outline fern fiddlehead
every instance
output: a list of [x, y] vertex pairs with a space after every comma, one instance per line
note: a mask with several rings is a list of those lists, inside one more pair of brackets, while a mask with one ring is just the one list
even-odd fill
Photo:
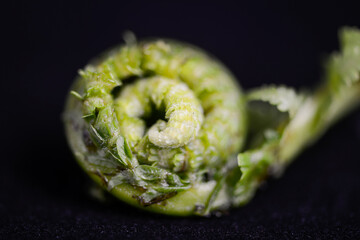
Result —
[[65, 111], [65, 123], [69, 143], [79, 163], [90, 177], [118, 198], [137, 207], [156, 212], [173, 215], [206, 215], [215, 210], [244, 204], [250, 200], [258, 186], [267, 175], [278, 175], [304, 147], [315, 140], [337, 119], [349, 109], [360, 102], [359, 67], [360, 32], [354, 29], [345, 29], [342, 33], [343, 46], [342, 53], [333, 55], [327, 66], [326, 82], [314, 93], [298, 93], [287, 87], [267, 86], [251, 90], [244, 95], [233, 76], [224, 66], [201, 50], [185, 44], [168, 40], [147, 41], [138, 43], [131, 37], [127, 44], [114, 49], [88, 65], [81, 71], [72, 88]]
[[[211, 209], [209, 199], [213, 198], [215, 187], [221, 178], [217, 173], [230, 161], [235, 162], [235, 154], [239, 152], [245, 137], [245, 124], [244, 103], [241, 90], [229, 72], [215, 60], [205, 54], [201, 51], [190, 46], [170, 41], [160, 40], [140, 43], [132, 42], [111, 51], [101, 60], [88, 66], [80, 72], [81, 77], [77, 81], [73, 93], [78, 99], [70, 98], [68, 110], [75, 112], [78, 116], [70, 115], [69, 134], [77, 134], [77, 144], [82, 145], [80, 151], [75, 151], [83, 167], [95, 178], [101, 179], [106, 188], [122, 198], [127, 194], [127, 201], [133, 204], [168, 213], [189, 214], [194, 213], [205, 214], [206, 209]], [[77, 129], [70, 129], [75, 125], [70, 121], [81, 122], [81, 126]], [[188, 202], [181, 200], [188, 198]]]

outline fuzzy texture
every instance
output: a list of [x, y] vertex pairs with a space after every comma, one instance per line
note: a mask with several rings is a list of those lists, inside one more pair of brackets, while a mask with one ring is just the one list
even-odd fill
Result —
[[[161, 207], [160, 203], [166, 200], [180, 198], [177, 194], [184, 191], [190, 196], [188, 202], [181, 203], [188, 213], [207, 214], [216, 192], [218, 184], [222, 178], [217, 174], [229, 162], [235, 166], [235, 154], [239, 152], [245, 139], [245, 105], [241, 90], [232, 76], [226, 68], [200, 50], [188, 45], [166, 40], [161, 40], [139, 43], [132, 40], [125, 45], [114, 49], [101, 58], [82, 69], [77, 84], [72, 93], [78, 100], [71, 108], [81, 108], [82, 119], [80, 132], [89, 139], [78, 140], [89, 143], [82, 148], [80, 164], [91, 174], [96, 174], [106, 189], [113, 192], [126, 185], [128, 189], [118, 191], [131, 192], [130, 202], [135, 205]], [[196, 200], [194, 196], [202, 194], [202, 200]], [[224, 204], [229, 205], [231, 201], [227, 200]]]
[[137, 43], [132, 37], [128, 37], [126, 45], [114, 49], [101, 58], [85, 67], [73, 87], [72, 96], [68, 101], [65, 120], [69, 142], [79, 163], [92, 178], [115, 196], [135, 206], [148, 210], [171, 215], [206, 215], [215, 210], [221, 210], [247, 203], [253, 196], [260, 184], [270, 175], [278, 176], [300, 151], [320, 137], [329, 126], [360, 103], [360, 33], [357, 29], [345, 28], [340, 32], [341, 52], [333, 54], [327, 62], [325, 80], [316, 91], [299, 93], [288, 87], [265, 86], [250, 90], [244, 97], [236, 81], [224, 66], [200, 50], [185, 44], [166, 40], [160, 40]]

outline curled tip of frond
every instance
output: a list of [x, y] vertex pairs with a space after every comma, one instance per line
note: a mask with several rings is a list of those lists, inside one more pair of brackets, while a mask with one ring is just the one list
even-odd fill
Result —
[[137, 40], [135, 35], [132, 31], [129, 30], [125, 31], [122, 35], [123, 39], [127, 46], [128, 45], [133, 45], [137, 43]]

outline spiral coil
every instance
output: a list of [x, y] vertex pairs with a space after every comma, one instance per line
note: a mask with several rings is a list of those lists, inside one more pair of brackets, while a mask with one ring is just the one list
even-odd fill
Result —
[[85, 161], [103, 180], [105, 187], [110, 190], [125, 183], [141, 191], [138, 202], [143, 205], [150, 205], [171, 197], [180, 192], [200, 184], [212, 182], [217, 178], [216, 173], [230, 161], [235, 162], [235, 155], [239, 152], [244, 140], [245, 123], [244, 104], [241, 90], [236, 81], [226, 68], [217, 61], [200, 50], [188, 45], [168, 40], [157, 40], [139, 43], [132, 42], [108, 52], [105, 56], [81, 70], [77, 88], [72, 92], [80, 101], [82, 116], [84, 120], [83, 130], [87, 139], [82, 139], [87, 145]]

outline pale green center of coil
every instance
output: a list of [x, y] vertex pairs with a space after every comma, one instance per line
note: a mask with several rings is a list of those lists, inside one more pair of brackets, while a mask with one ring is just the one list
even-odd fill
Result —
[[[83, 107], [84, 116], [92, 116], [96, 113], [96, 118], [89, 121], [103, 141], [110, 149], [115, 148], [118, 138], [124, 138], [135, 158], [142, 164], [155, 164], [160, 167], [176, 171], [194, 170], [205, 165], [220, 166], [229, 156], [238, 152], [243, 140], [243, 114], [241, 94], [240, 89], [233, 78], [222, 65], [194, 48], [173, 42], [156, 41], [127, 45], [112, 51], [99, 63], [88, 66], [82, 74], [86, 80], [85, 95]], [[147, 126], [147, 120], [154, 111], [164, 113], [162, 117], [151, 126]], [[113, 96], [113, 91], [116, 87], [120, 88], [118, 96]], [[127, 78], [136, 77], [134, 82], [127, 83]]]

